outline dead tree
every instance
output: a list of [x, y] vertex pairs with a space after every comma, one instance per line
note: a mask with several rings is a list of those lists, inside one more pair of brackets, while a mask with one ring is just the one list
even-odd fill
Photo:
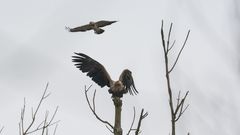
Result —
[[190, 32], [190, 30], [188, 30], [188, 32], [184, 42], [173, 64], [171, 66], [169, 63], [169, 53], [174, 46], [175, 44], [175, 40], [170, 44], [171, 33], [172, 27], [173, 24], [171, 23], [168, 33], [167, 40], [166, 42], [165, 39], [163, 27], [163, 22], [162, 20], [161, 31], [162, 44], [163, 48], [165, 61], [165, 65], [167, 85], [167, 89], [169, 97], [169, 103], [171, 114], [171, 122], [172, 130], [171, 134], [174, 135], [176, 135], [175, 126], [176, 128], [176, 123], [183, 114], [188, 107], [190, 105], [185, 106], [185, 100], [188, 95], [189, 91], [188, 90], [182, 98], [181, 95], [181, 91], [178, 92], [178, 96], [176, 100], [176, 105], [173, 104], [174, 100], [172, 94], [172, 90], [171, 86], [170, 75], [174, 69], [184, 48], [188, 39]]
[[[85, 93], [85, 96], [89, 107], [92, 112], [97, 119], [104, 124], [105, 124], [106, 127], [112, 134], [117, 135], [122, 135], [123, 133], [123, 129], [121, 127], [121, 119], [122, 103], [122, 99], [119, 97], [115, 97], [117, 96], [112, 97], [112, 100], [115, 107], [115, 120], [114, 125], [107, 121], [102, 119], [96, 112], [95, 105], [96, 107], [95, 101], [96, 93], [96, 89], [94, 92], [92, 99], [92, 104], [89, 102], [91, 102], [88, 96], [88, 91], [91, 89], [92, 85], [90, 85], [87, 89], [86, 85], [84, 89]], [[142, 109], [138, 123], [137, 128], [133, 128], [133, 127], [135, 120], [135, 107], [134, 109], [134, 114], [132, 123], [127, 133], [127, 135], [128, 135], [133, 131], [135, 131], [135, 135], [139, 135], [140, 131], [141, 124], [142, 120], [149, 114], [146, 112]]]
[[46, 111], [44, 117], [42, 121], [41, 119], [39, 123], [37, 123], [37, 121], [38, 113], [41, 106], [43, 102], [50, 94], [51, 93], [47, 93], [48, 85], [49, 84], [47, 84], [39, 102], [35, 110], [32, 107], [31, 110], [32, 114], [30, 123], [29, 123], [25, 125], [25, 120], [26, 102], [24, 97], [24, 104], [22, 109], [21, 110], [21, 115], [19, 125], [19, 135], [26, 135], [38, 132], [42, 135], [49, 135], [49, 129], [50, 127], [55, 125], [55, 126], [54, 130], [52, 134], [55, 135], [56, 133], [57, 125], [59, 121], [55, 121], [54, 119], [58, 110], [58, 108], [57, 106], [54, 112], [50, 118], [49, 120], [49, 111]]

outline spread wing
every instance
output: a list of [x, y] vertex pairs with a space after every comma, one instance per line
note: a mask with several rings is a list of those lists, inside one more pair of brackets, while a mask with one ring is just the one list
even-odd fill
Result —
[[99, 27], [103, 27], [108, 25], [112, 25], [110, 24], [114, 23], [118, 21], [109, 21], [104, 20], [96, 22], [96, 25]]
[[112, 81], [109, 75], [103, 65], [102, 65], [98, 62], [86, 55], [82, 53], [76, 53], [75, 52], [76, 56], [71, 56], [74, 58], [71, 60], [77, 64], [74, 65], [84, 73], [86, 72], [88, 77], [92, 78], [92, 80], [100, 86], [102, 87], [106, 86], [110, 87], [110, 86], [112, 83]]
[[66, 27], [66, 29], [70, 32], [83, 32], [89, 30], [93, 29], [92, 28], [88, 23], [87, 25], [85, 25], [73, 28]]
[[132, 75], [131, 71], [127, 69], [125, 69], [121, 74], [119, 79], [123, 84], [125, 88], [131, 95], [138, 94], [138, 91], [136, 89]]

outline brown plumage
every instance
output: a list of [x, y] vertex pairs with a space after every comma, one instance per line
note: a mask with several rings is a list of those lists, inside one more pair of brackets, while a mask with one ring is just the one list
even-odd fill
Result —
[[81, 26], [73, 28], [66, 27], [66, 29], [70, 32], [84, 32], [90, 30], [94, 30], [94, 33], [97, 34], [101, 34], [105, 31], [99, 27], [103, 27], [108, 25], [112, 25], [110, 24], [114, 23], [118, 21], [109, 21], [103, 20], [101, 21], [95, 22], [91, 22], [88, 24]]
[[129, 92], [131, 95], [138, 94], [138, 91], [136, 90], [132, 75], [131, 71], [127, 69], [123, 70], [119, 78], [119, 80], [115, 81], [112, 80], [110, 76], [106, 70], [103, 65], [102, 65], [98, 62], [90, 57], [82, 53], [76, 53], [75, 52], [76, 56], [72, 56], [73, 58], [73, 60], [72, 61], [76, 63], [75, 66], [80, 69], [83, 73], [87, 73], [87, 77], [88, 76], [96, 83], [100, 86], [102, 87], [106, 86], [109, 87], [109, 93], [113, 94], [113, 96], [123, 97], [122, 96], [123, 94]]

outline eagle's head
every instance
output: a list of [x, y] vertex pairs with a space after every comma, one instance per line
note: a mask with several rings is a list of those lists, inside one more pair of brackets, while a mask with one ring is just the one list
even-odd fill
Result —
[[89, 22], [90, 25], [94, 25], [96, 23], [92, 21]]

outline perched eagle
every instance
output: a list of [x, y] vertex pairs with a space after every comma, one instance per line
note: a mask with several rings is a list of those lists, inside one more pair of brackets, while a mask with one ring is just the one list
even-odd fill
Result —
[[108, 25], [112, 25], [110, 24], [114, 23], [118, 21], [111, 21], [101, 20], [103, 21], [94, 22], [90, 22], [89, 24], [81, 26], [75, 28], [71, 28], [67, 27], [65, 28], [70, 32], [84, 32], [90, 30], [94, 30], [94, 33], [97, 34], [101, 34], [105, 31], [99, 27], [103, 27]]
[[131, 71], [127, 69], [123, 70], [119, 78], [119, 80], [115, 81], [112, 80], [110, 76], [106, 70], [103, 65], [98, 62], [90, 57], [82, 53], [76, 53], [75, 52], [76, 56], [72, 56], [73, 58], [73, 60], [72, 61], [76, 63], [75, 66], [81, 70], [84, 74], [86, 72], [88, 77], [92, 78], [92, 80], [100, 86], [102, 87], [106, 86], [109, 87], [109, 94], [110, 92], [113, 96], [122, 97], [125, 93], [129, 92], [131, 95], [138, 94], [138, 92], [135, 87]]

